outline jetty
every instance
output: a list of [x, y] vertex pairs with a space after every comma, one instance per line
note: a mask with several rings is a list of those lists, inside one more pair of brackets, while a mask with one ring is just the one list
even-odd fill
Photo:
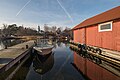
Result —
[[1, 73], [6, 71], [12, 67], [12, 66], [18, 62], [22, 61], [20, 60], [22, 59], [31, 51], [33, 46], [34, 46], [34, 40], [30, 40], [32, 41], [29, 41], [15, 45], [11, 47], [9, 47], [6, 49], [0, 50], [0, 71]]
[[99, 49], [98, 51], [98, 47], [90, 46], [78, 43], [72, 42], [70, 42], [70, 48], [77, 53], [83, 57], [95, 63], [96, 64], [97, 64], [102, 67], [113, 73], [118, 76], [120, 76], [120, 70], [119, 72], [120, 68], [120, 53], [119, 55], [120, 52], [108, 50], [107, 49], [99, 48]]

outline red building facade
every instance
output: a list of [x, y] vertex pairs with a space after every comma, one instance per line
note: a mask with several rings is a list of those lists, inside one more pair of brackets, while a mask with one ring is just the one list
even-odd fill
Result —
[[118, 51], [120, 51], [120, 6], [119, 6], [115, 8], [114, 8], [103, 13], [97, 15], [84, 21], [73, 28], [74, 36], [74, 42], [78, 42], [87, 44], [88, 45], [95, 46], [107, 49]]

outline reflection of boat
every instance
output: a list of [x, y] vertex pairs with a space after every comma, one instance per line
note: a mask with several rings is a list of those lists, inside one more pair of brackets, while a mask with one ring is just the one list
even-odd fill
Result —
[[33, 63], [34, 71], [42, 75], [51, 70], [53, 66], [54, 62], [54, 54], [51, 53], [47, 55], [40, 55], [36, 54], [33, 60]]
[[49, 54], [52, 50], [53, 46], [54, 47], [51, 42], [47, 39], [41, 39], [37, 41], [37, 46], [34, 47], [34, 48], [37, 52], [38, 53], [41, 55], [45, 55]]

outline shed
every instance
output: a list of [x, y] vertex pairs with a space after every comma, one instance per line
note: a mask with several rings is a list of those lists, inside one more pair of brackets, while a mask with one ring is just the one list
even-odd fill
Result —
[[95, 46], [99, 47], [113, 50], [120, 51], [120, 6], [116, 7], [112, 9], [97, 15], [92, 17], [88, 19], [87, 19], [73, 28], [74, 36], [74, 41], [77, 42], [84, 43], [88, 45]]

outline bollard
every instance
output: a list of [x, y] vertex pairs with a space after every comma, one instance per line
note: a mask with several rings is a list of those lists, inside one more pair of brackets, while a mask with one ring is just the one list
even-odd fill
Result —
[[7, 49], [7, 45], [5, 45], [5, 49]]
[[26, 49], [28, 49], [28, 45], [26, 45]]

